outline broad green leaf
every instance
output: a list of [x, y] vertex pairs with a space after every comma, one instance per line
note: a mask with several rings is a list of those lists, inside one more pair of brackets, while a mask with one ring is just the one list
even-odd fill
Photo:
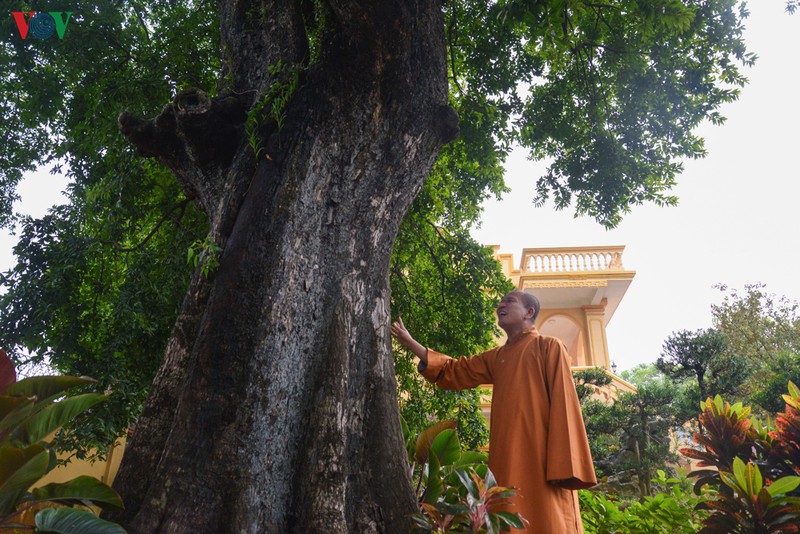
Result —
[[25, 444], [37, 442], [93, 406], [107, 398], [104, 394], [88, 393], [66, 399], [48, 406], [21, 424], [15, 437]]
[[457, 461], [461, 455], [460, 445], [457, 433], [451, 429], [447, 429], [438, 434], [435, 438], [430, 447], [430, 452], [435, 454], [441, 466], [451, 465]]
[[759, 468], [753, 464], [749, 463], [745, 465], [738, 457], [734, 459], [734, 472], [737, 482], [750, 498], [757, 496], [763, 485], [763, 481]]
[[794, 491], [800, 484], [800, 476], [786, 476], [776, 480], [770, 485], [765, 488], [769, 491], [770, 495], [774, 497], [777, 495], [788, 493]]
[[65, 501], [73, 502], [88, 501], [106, 510], [121, 510], [125, 508], [118, 493], [109, 486], [90, 476], [80, 476], [65, 483], [53, 483], [33, 490], [32, 495], [35, 500], [60, 502]]
[[739, 484], [736, 477], [732, 474], [728, 472], [724, 471], [720, 471], [719, 476], [723, 483], [724, 483], [733, 489], [740, 492], [745, 491], [745, 488]]
[[427, 472], [426, 483], [423, 502], [433, 504], [439, 499], [444, 490], [444, 484], [440, 467], [440, 465], [435, 455], [430, 455], [427, 464]]
[[471, 464], [484, 464], [488, 461], [488, 457], [486, 453], [478, 451], [463, 451], [457, 462], [453, 464], [459, 467], [464, 466]]
[[49, 451], [39, 444], [34, 444], [26, 448], [6, 447], [0, 447], [0, 492], [11, 491], [19, 489], [26, 489], [34, 482], [46, 474], [49, 461]]
[[49, 508], [37, 513], [35, 519], [36, 525], [40, 532], [64, 534], [125, 534], [125, 530], [119, 525], [99, 518], [90, 512], [72, 508]]
[[489, 471], [488, 466], [487, 464], [477, 464], [479, 465], [475, 466], [474, 470], [477, 475], [482, 478], [486, 476], [486, 475]]
[[5, 514], [14, 509], [19, 492], [24, 491], [48, 473], [49, 451], [39, 444], [35, 444], [23, 449], [12, 447], [0, 447], [0, 513]]
[[736, 457], [733, 462], [733, 473], [738, 484], [741, 488], [746, 489], [748, 485], [746, 478], [745, 468], [745, 464], [740, 458]]
[[30, 415], [33, 407], [33, 399], [22, 397], [0, 396], [0, 436], [3, 431], [14, 427]]
[[479, 498], [478, 489], [473, 480], [469, 472], [462, 470], [456, 470], [456, 473], [463, 486], [467, 489], [468, 495], [470, 495], [474, 498]]
[[749, 484], [750, 484], [749, 489], [751, 491], [750, 495], [758, 495], [763, 487], [763, 478], [757, 465], [748, 463], [747, 467], [747, 471]]
[[77, 386], [95, 382], [95, 380], [84, 377], [62, 376], [36, 376], [23, 379], [15, 383], [8, 387], [6, 394], [14, 396], [36, 397], [40, 402], [44, 400], [60, 394], [72, 388]]
[[438, 422], [421, 432], [417, 440], [415, 450], [415, 458], [418, 464], [422, 464], [427, 461], [429, 450], [431, 445], [438, 434], [447, 429], [455, 429], [457, 425], [457, 422], [453, 420], [444, 420], [439, 422]]
[[492, 470], [487, 470], [487, 474], [483, 478], [487, 487], [493, 487], [497, 485], [496, 479], [491, 471]]
[[800, 389], [792, 381], [788, 381], [788, 387], [789, 395], [782, 395], [782, 397], [787, 404], [799, 410], [800, 410]]

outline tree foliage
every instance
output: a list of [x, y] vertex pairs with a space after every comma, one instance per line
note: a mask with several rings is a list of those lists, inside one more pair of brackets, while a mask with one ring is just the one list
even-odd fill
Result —
[[[630, 206], [641, 202], [674, 203], [669, 191], [681, 169], [681, 159], [703, 156], [705, 149], [692, 129], [705, 119], [720, 123], [719, 105], [734, 100], [745, 80], [739, 69], [753, 60], [742, 42], [744, 7], [728, 0], [660, 2], [623, 0], [606, 4], [545, 0], [534, 2], [451, 1], [444, 4], [452, 103], [461, 118], [461, 139], [447, 147], [404, 223], [392, 263], [393, 307], [425, 342], [457, 354], [476, 352], [491, 343], [493, 299], [508, 288], [488, 253], [469, 239], [467, 229], [478, 221], [480, 201], [503, 191], [502, 164], [513, 143], [524, 145], [534, 158], [554, 157], [549, 170], [535, 184], [537, 202], [552, 198], [558, 208], [569, 207], [613, 227]], [[6, 291], [0, 302], [0, 341], [17, 361], [48, 359], [60, 371], [97, 376], [99, 389], [112, 392], [102, 414], [83, 424], [77, 436], [91, 446], [122, 432], [135, 418], [157, 366], [193, 268], [185, 263], [188, 249], [207, 232], [206, 220], [168, 172], [154, 161], [140, 159], [117, 132], [117, 117], [122, 110], [150, 117], [184, 88], [200, 87], [213, 97], [233, 73], [222, 73], [216, 3], [206, 1], [133, 3], [108, 1], [77, 3], [63, 41], [20, 40], [10, 19], [0, 40], [2, 102], [0, 106], [0, 214], [5, 224], [18, 224], [17, 266], [2, 278]], [[415, 381], [408, 360], [398, 357], [401, 388], [421, 405], [405, 405], [406, 416], [421, 426], [424, 413], [455, 414], [462, 422], [462, 436], [475, 445], [485, 436], [474, 406], [476, 393], [435, 394]], [[14, 220], [10, 204], [22, 173], [45, 164], [69, 177], [68, 203], [42, 218]], [[324, 2], [305, 2], [311, 66], [325, 41], [327, 9]], [[44, 10], [57, 3], [40, 2], [35, 9]]]
[[600, 369], [576, 372], [577, 389], [583, 392], [581, 403], [593, 458], [598, 475], [608, 482], [613, 481], [618, 490], [623, 485], [635, 484], [638, 497], [642, 499], [652, 494], [651, 481], [658, 469], [664, 469], [676, 457], [671, 451], [672, 439], [670, 433], [676, 426], [681, 397], [675, 395], [675, 388], [665, 377], [657, 375], [652, 367], [646, 370], [641, 366], [637, 371], [637, 376], [646, 377], [640, 382], [636, 382], [637, 392], [622, 392], [613, 403], [600, 400], [589, 395], [591, 385], [602, 386], [610, 383], [609, 377]]
[[784, 352], [800, 353], [800, 317], [798, 317], [798, 304], [783, 296], [778, 296], [767, 292], [765, 284], [747, 284], [742, 291], [720, 284], [716, 286], [724, 295], [721, 304], [712, 306], [712, 314], [715, 326], [724, 336], [730, 352], [752, 361], [767, 361], [773, 359], [778, 354]]
[[[475, 354], [491, 346], [495, 338], [494, 309], [500, 296], [512, 288], [488, 249], [473, 242], [465, 232], [453, 236], [426, 218], [426, 212], [418, 212], [416, 204], [403, 226], [403, 235], [414, 235], [413, 239], [398, 240], [393, 257], [391, 277], [394, 313], [402, 317], [416, 337], [427, 345], [443, 352], [455, 355]], [[426, 382], [416, 370], [416, 358], [410, 353], [401, 349], [396, 352], [396, 365], [402, 414], [412, 431], [419, 432], [430, 424], [431, 419], [457, 419], [460, 437], [470, 449], [484, 446], [488, 440], [488, 428], [479, 407], [481, 390], [445, 391]]]
[[778, 413], [783, 407], [781, 396], [787, 382], [800, 383], [800, 355], [789, 352], [783, 352], [778, 354], [766, 364], [767, 370], [766, 376], [759, 381], [759, 385], [749, 396], [750, 401], [768, 413], [773, 414]]
[[[15, 84], [14, 91], [3, 92], [10, 107], [2, 125], [28, 124], [30, 132], [49, 133], [26, 158], [29, 165], [47, 165], [69, 177], [68, 204], [56, 207], [40, 219], [23, 218], [17, 222], [16, 266], [2, 277], [6, 292], [0, 300], [0, 339], [18, 363], [47, 361], [61, 373], [97, 376], [97, 391], [111, 391], [109, 399], [92, 418], [79, 419], [79, 432], [63, 444], [70, 448], [78, 438], [86, 448], [103, 448], [134, 421], [160, 362], [191, 274], [185, 259], [188, 246], [207, 232], [204, 218], [184, 196], [176, 181], [166, 169], [137, 156], [118, 133], [116, 119], [127, 108], [146, 114], [154, 113], [183, 84], [213, 87], [219, 63], [214, 54], [217, 31], [211, 4], [157, 2], [143, 6], [119, 2], [78, 2], [63, 40], [55, 48], [50, 41], [19, 40], [7, 26], [0, 48], [1, 62], [11, 67], [0, 83]], [[12, 140], [1, 148], [16, 157], [26, 153], [26, 140]], [[0, 173], [13, 173], [23, 168], [3, 164]]]
[[[738, 65], [752, 63], [754, 56], [744, 50], [741, 19], [748, 15], [744, 7], [728, 1], [697, 2], [691, 1], [656, 2], [624, 1], [601, 3], [552, 1], [449, 3], [446, 9], [452, 85], [456, 99], [494, 111], [485, 118], [497, 121], [499, 142], [519, 141], [537, 159], [552, 155], [556, 159], [536, 184], [536, 201], [540, 203], [552, 197], [560, 209], [573, 203], [578, 213], [591, 216], [610, 228], [616, 225], [631, 205], [649, 201], [671, 205], [676, 199], [667, 193], [682, 168], [680, 160], [705, 155], [704, 142], [690, 131], [706, 118], [716, 123], [725, 121], [716, 108], [723, 102], [735, 100], [745, 80]], [[720, 39], [723, 26], [730, 32], [723, 43]], [[518, 84], [524, 84], [528, 94], [519, 95]], [[502, 119], [515, 117], [511, 124]]]
[[722, 365], [726, 368], [748, 367], [747, 377], [738, 395], [741, 400], [754, 403], [762, 409], [773, 414], [783, 408], [780, 397], [788, 381], [798, 381], [800, 377], [800, 317], [798, 313], [798, 303], [787, 298], [769, 293], [763, 284], [749, 284], [741, 291], [719, 284], [718, 288], [724, 295], [722, 303], [712, 306], [712, 316], [715, 327], [724, 339], [726, 347]]
[[695, 405], [710, 394], [728, 394], [734, 392], [746, 379], [749, 369], [744, 361], [735, 357], [726, 357], [725, 342], [721, 333], [712, 328], [693, 332], [683, 331], [674, 333], [664, 342], [662, 355], [656, 360], [656, 368], [678, 383], [683, 379], [691, 379], [694, 389], [698, 393], [694, 400]]

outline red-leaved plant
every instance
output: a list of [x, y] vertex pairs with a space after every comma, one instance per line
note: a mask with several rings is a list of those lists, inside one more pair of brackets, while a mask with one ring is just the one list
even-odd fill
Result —
[[507, 531], [509, 527], [524, 529], [523, 521], [518, 514], [506, 511], [511, 505], [511, 498], [515, 494], [512, 488], [498, 486], [491, 472], [488, 468], [483, 479], [474, 471], [454, 470], [466, 494], [454, 493], [457, 497], [453, 503], [444, 498], [434, 504], [421, 503], [423, 513], [413, 516], [416, 525], [423, 530], [431, 532], [466, 532], [475, 534]]
[[800, 475], [800, 389], [793, 383], [789, 381], [789, 395], [782, 395], [786, 403], [785, 411], [779, 414], [774, 423], [775, 430], [769, 432], [770, 446], [768, 460], [773, 471], [778, 475], [786, 476], [791, 475]]
[[699, 493], [701, 487], [709, 483], [719, 486], [719, 471], [731, 471], [735, 457], [749, 462], [754, 452], [754, 434], [751, 430], [750, 408], [738, 403], [731, 405], [717, 395], [714, 399], [708, 398], [701, 406], [702, 412], [699, 417], [701, 431], [693, 435], [694, 442], [703, 447], [699, 449], [691, 448], [681, 448], [679, 453], [698, 461], [698, 466], [712, 468], [692, 471], [691, 476], [696, 478], [695, 493]]
[[697, 479], [695, 491], [707, 483], [719, 489], [716, 499], [705, 502], [698, 506], [714, 511], [705, 521], [701, 534], [745, 533], [749, 534], [800, 533], [800, 425], [800, 388], [789, 382], [789, 395], [784, 395], [787, 409], [776, 418], [773, 429], [771, 424], [748, 419], [751, 410], [738, 403], [734, 405], [725, 402], [718, 396], [713, 400], [709, 398], [702, 406], [703, 412], [700, 417], [701, 432], [695, 434], [693, 440], [703, 448], [683, 448], [679, 452], [698, 461], [698, 467], [711, 469], [699, 469], [689, 474]]

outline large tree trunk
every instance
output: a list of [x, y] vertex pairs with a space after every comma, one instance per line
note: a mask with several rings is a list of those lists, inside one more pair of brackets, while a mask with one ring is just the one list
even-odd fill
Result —
[[[399, 224], [432, 165], [439, 148], [457, 134], [457, 116], [448, 106], [440, 5], [438, 1], [386, 1], [376, 2], [328, 2], [328, 31], [321, 36], [321, 60], [306, 68], [308, 51], [297, 2], [221, 2], [222, 54], [231, 92], [214, 100], [197, 91], [182, 94], [154, 120], [145, 122], [123, 113], [120, 127], [143, 155], [157, 157], [173, 170], [187, 192], [210, 217], [210, 238], [222, 248], [217, 269], [195, 275], [150, 397], [130, 442], [116, 484], [128, 508], [121, 519], [132, 533], [406, 532], [415, 508], [400, 431], [389, 331], [389, 258]], [[286, 85], [297, 68], [299, 85], [291, 94], [280, 124], [265, 118], [259, 132], [263, 150], [257, 160], [243, 132], [244, 111], [278, 83]]]

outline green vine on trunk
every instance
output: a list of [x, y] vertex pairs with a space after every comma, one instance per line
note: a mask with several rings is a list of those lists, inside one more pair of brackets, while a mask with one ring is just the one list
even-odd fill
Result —
[[202, 240], [196, 240], [188, 250], [187, 257], [187, 263], [191, 264], [195, 270], [201, 263], [201, 273], [206, 278], [219, 267], [219, 256], [222, 251], [220, 247], [209, 238]]
[[277, 64], [267, 67], [275, 79], [266, 92], [253, 106], [248, 112], [245, 127], [249, 144], [258, 160], [263, 152], [266, 159], [272, 160], [270, 155], [265, 153], [265, 149], [260, 131], [265, 121], [271, 120], [276, 126], [278, 132], [282, 129], [286, 118], [286, 108], [299, 83], [300, 67], [287, 68], [281, 60]]

